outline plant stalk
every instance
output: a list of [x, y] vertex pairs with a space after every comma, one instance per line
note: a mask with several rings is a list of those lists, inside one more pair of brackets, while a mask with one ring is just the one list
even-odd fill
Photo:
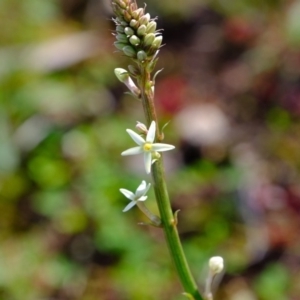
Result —
[[[176, 268], [179, 277], [182, 285], [186, 293], [192, 296], [196, 300], [203, 300], [203, 298], [200, 294], [187, 262], [179, 236], [177, 228], [177, 221], [176, 212], [174, 216], [172, 211], [166, 184], [162, 157], [152, 165], [152, 175], [154, 183], [154, 187], [157, 203], [160, 213], [162, 224], [169, 250]], [[151, 88], [150, 74], [145, 66], [141, 66], [141, 76], [139, 82], [143, 106], [148, 127], [153, 119], [157, 125], [157, 131], [156, 135], [158, 141], [161, 141], [162, 137], [161, 133], [160, 133], [155, 109], [153, 95]]]

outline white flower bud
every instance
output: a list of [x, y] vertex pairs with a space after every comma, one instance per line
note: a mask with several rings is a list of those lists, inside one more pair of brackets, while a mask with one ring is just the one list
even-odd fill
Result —
[[222, 257], [218, 256], [213, 256], [215, 257], [211, 257], [209, 261], [209, 268], [211, 272], [211, 273], [216, 274], [222, 272], [222, 271], [224, 267], [224, 261]]

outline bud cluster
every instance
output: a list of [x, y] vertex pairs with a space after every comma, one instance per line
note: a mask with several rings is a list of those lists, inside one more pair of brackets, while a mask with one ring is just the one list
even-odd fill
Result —
[[114, 20], [116, 27], [116, 31], [115, 35], [117, 40], [114, 44], [117, 49], [122, 51], [125, 55], [141, 62], [146, 61], [150, 61], [160, 47], [162, 42], [162, 36], [156, 29], [157, 25], [154, 19], [151, 19], [150, 14], [145, 12], [145, 8], [139, 8], [134, 0], [113, 0], [112, 3], [113, 10], [116, 16]]

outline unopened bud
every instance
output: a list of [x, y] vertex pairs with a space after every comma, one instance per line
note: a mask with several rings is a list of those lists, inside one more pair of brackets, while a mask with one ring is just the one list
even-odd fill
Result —
[[118, 79], [120, 81], [125, 84], [130, 91], [132, 93], [137, 96], [141, 95], [140, 94], [140, 91], [138, 87], [135, 84], [129, 75], [128, 71], [124, 69], [120, 68], [116, 68], [114, 71], [116, 76]]
[[117, 25], [116, 27], [116, 31], [119, 33], [124, 33], [124, 27], [120, 25]]
[[120, 24], [125, 27], [128, 26], [128, 23], [124, 21], [121, 21]]
[[147, 135], [148, 131], [148, 130], [145, 124], [141, 123], [142, 122], [137, 121], [136, 128], [139, 132], [145, 135]]
[[137, 8], [137, 7], [136, 3], [131, 3], [130, 6], [130, 11], [132, 12], [136, 10]]
[[137, 28], [139, 24], [139, 22], [137, 20], [133, 19], [130, 21], [130, 26], [134, 28]]
[[124, 54], [127, 56], [131, 57], [135, 57], [136, 55], [136, 53], [133, 47], [126, 45], [128, 46], [123, 47], [123, 49], [122, 49]]
[[124, 14], [124, 18], [126, 22], [130, 22], [132, 18], [130, 14], [129, 14], [127, 10], [125, 10]]
[[119, 81], [123, 82], [123, 83], [130, 78], [130, 77], [127, 70], [122, 68], [116, 68], [114, 71], [115, 74]]
[[146, 28], [146, 32], [149, 33], [154, 33], [156, 29], [157, 25], [158, 24], [154, 21], [152, 21], [148, 23]]
[[136, 35], [132, 35], [129, 40], [132, 45], [137, 46], [140, 44], [140, 40]]
[[144, 61], [147, 57], [147, 55], [145, 51], [141, 50], [142, 51], [138, 51], [137, 56], [138, 60], [140, 61]]
[[147, 25], [150, 19], [150, 15], [151, 14], [147, 13], [139, 19], [140, 24], [143, 25]]
[[152, 41], [152, 46], [158, 49], [161, 45], [163, 37], [162, 39], [162, 36], [158, 36], [156, 37], [155, 38], [153, 42]]
[[140, 8], [132, 12], [132, 14], [133, 18], [137, 19], [142, 15], [144, 11], [143, 8]]
[[115, 47], [119, 50], [123, 50], [124, 47], [127, 46], [127, 43], [125, 43], [117, 41], [118, 42], [114, 42]]
[[216, 274], [222, 272], [222, 271], [224, 267], [224, 261], [222, 257], [218, 256], [213, 256], [215, 257], [211, 257], [209, 261], [209, 268], [211, 272], [211, 273]]
[[141, 36], [145, 35], [146, 31], [146, 25], [142, 25], [137, 29], [137, 33], [140, 37]]
[[125, 9], [126, 7], [126, 3], [124, 1], [120, 0], [118, 0], [117, 3], [121, 8]]
[[119, 32], [116, 36], [116, 39], [120, 42], [126, 44], [128, 43], [128, 39], [126, 35], [124, 34], [120, 34]]
[[124, 30], [124, 32], [125, 34], [130, 36], [133, 35], [134, 35], [134, 30], [132, 28], [128, 27], [127, 26]]
[[151, 46], [155, 38], [155, 35], [153, 33], [149, 33], [151, 34], [148, 34], [145, 36], [144, 43], [145, 46]]

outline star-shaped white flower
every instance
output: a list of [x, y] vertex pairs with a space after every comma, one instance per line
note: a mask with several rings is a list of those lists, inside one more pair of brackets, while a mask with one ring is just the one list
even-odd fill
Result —
[[145, 181], [142, 181], [142, 182], [137, 189], [135, 193], [132, 192], [126, 189], [121, 188], [120, 191], [123, 195], [131, 201], [124, 209], [123, 212], [125, 212], [127, 211], [137, 204], [138, 201], [145, 201], [147, 198], [146, 194], [148, 191], [151, 185], [149, 182], [148, 186]]
[[154, 154], [157, 152], [161, 152], [171, 150], [175, 148], [175, 146], [168, 144], [158, 143], [154, 143], [155, 136], [156, 130], [156, 125], [155, 121], [152, 121], [147, 134], [146, 139], [145, 139], [139, 135], [135, 132], [129, 129], [126, 130], [130, 136], [138, 145], [138, 147], [134, 147], [127, 150], [121, 153], [122, 156], [133, 155], [144, 153], [144, 162], [147, 175], [151, 172], [151, 165], [153, 161], [152, 160], [152, 154]]

